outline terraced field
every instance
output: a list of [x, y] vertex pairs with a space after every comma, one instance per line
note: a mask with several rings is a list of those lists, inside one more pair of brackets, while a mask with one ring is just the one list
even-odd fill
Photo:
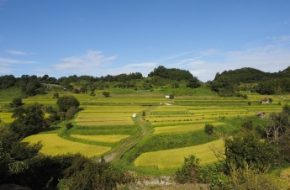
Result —
[[92, 141], [98, 142], [102, 142], [115, 143], [120, 141], [129, 137], [129, 135], [85, 135], [71, 134], [71, 137], [79, 139], [87, 140]]
[[0, 121], [6, 123], [11, 123], [13, 121], [12, 114], [11, 112], [0, 112]]
[[112, 148], [105, 146], [91, 145], [80, 143], [75, 142], [63, 139], [56, 134], [37, 134], [28, 137], [24, 139], [24, 142], [28, 142], [34, 144], [38, 142], [40, 142], [43, 146], [40, 151], [44, 154], [55, 156], [53, 155], [74, 154], [79, 153], [84, 155], [85, 156], [90, 157], [99, 156], [110, 150]]
[[[223, 147], [223, 142], [218, 134], [211, 136], [204, 133], [204, 124], [212, 124], [219, 133], [231, 133], [237, 128], [242, 118], [249, 116], [255, 116], [259, 112], [265, 112], [267, 117], [269, 112], [277, 112], [281, 110], [283, 105], [290, 102], [290, 96], [269, 96], [274, 100], [273, 103], [268, 105], [260, 104], [260, 100], [265, 97], [255, 94], [249, 94], [248, 99], [244, 99], [235, 97], [227, 98], [220, 97], [212, 93], [203, 94], [201, 89], [196, 89], [192, 91], [192, 96], [176, 96], [174, 100], [164, 99], [164, 94], [157, 92], [140, 92], [120, 93], [115, 88], [110, 97], [104, 98], [98, 90], [96, 96], [90, 96], [87, 94], [74, 94], [64, 91], [57, 91], [61, 95], [73, 95], [80, 101], [82, 109], [71, 122], [73, 123], [74, 127], [70, 129], [65, 129], [65, 124], [60, 124], [58, 128], [48, 133], [37, 134], [26, 138], [24, 141], [32, 143], [41, 141], [43, 145], [41, 152], [50, 155], [56, 155], [70, 153], [80, 153], [89, 157], [97, 157], [104, 156], [109, 161], [113, 161], [133, 170], [140, 171], [150, 174], [162, 173], [174, 168], [178, 167], [182, 164], [184, 157], [193, 154], [200, 159], [201, 164], [209, 164], [217, 161], [215, 149], [222, 153]], [[13, 96], [13, 92], [0, 98], [0, 117], [3, 122], [11, 122], [11, 111], [6, 109]], [[37, 103], [55, 106], [57, 100], [52, 98], [54, 91], [47, 94], [30, 97], [23, 100], [25, 104]]]
[[[216, 153], [212, 150], [218, 150], [219, 152], [223, 152], [223, 145], [222, 140], [217, 140], [205, 142], [206, 141], [205, 136], [201, 137], [204, 129], [205, 124], [211, 124], [221, 132], [224, 131], [230, 132], [235, 130], [239, 126], [234, 126], [232, 121], [234, 121], [239, 118], [256, 116], [258, 112], [263, 112], [267, 115], [272, 112], [276, 112], [281, 111], [281, 104], [289, 102], [290, 98], [289, 96], [274, 96], [270, 97], [275, 101], [271, 104], [261, 104], [260, 100], [264, 97], [259, 95], [250, 95], [247, 100], [239, 98], [224, 98], [212, 95], [214, 96], [206, 96], [178, 97], [172, 102], [169, 104], [163, 104], [158, 106], [147, 115], [146, 120], [151, 123], [154, 131], [152, 137], [147, 141], [151, 141], [155, 139], [160, 139], [163, 149], [156, 151], [156, 148], [152, 148], [153, 152], [145, 145], [141, 146], [141, 149], [145, 149], [145, 152], [138, 153], [134, 162], [134, 166], [142, 168], [152, 168], [150, 172], [157, 170], [165, 170], [178, 167], [182, 164], [184, 157], [193, 154], [200, 159], [202, 164], [208, 164], [217, 161]], [[192, 146], [180, 147], [182, 139], [190, 136], [190, 134], [195, 135], [200, 135], [196, 139], [203, 143], [191, 142], [198, 145]], [[178, 138], [182, 138], [181, 139], [171, 140], [167, 139]], [[211, 140], [215, 138], [207, 138]], [[203, 140], [199, 138], [204, 138]]]
[[167, 150], [163, 150], [152, 152], [148, 152], [143, 154], [139, 157], [134, 162], [136, 166], [148, 166], [155, 167], [159, 169], [177, 168], [181, 166], [184, 160], [184, 157], [187, 157], [191, 155], [195, 155], [199, 159], [201, 164], [209, 164], [217, 161], [217, 159], [216, 154], [220, 154], [219, 153], [224, 151], [224, 144], [223, 140], [218, 140], [200, 145], [181, 148]]
[[224, 125], [224, 123], [220, 122], [207, 122], [203, 121], [199, 123], [184, 124], [182, 125], [177, 125], [162, 127], [155, 127], [154, 130], [154, 134], [174, 133], [178, 133], [189, 132], [196, 131], [204, 129], [205, 123], [211, 124], [215, 126], [216, 127]]
[[80, 112], [75, 120], [78, 125], [83, 126], [99, 126], [116, 125], [120, 126], [124, 125], [127, 126], [134, 125], [134, 123], [132, 119], [132, 115], [141, 112], [144, 108], [141, 106], [85, 106], [83, 111]]

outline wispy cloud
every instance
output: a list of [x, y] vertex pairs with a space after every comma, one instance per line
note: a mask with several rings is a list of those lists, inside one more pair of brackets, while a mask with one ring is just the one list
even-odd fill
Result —
[[275, 43], [253, 48], [231, 51], [220, 51], [193, 59], [185, 59], [178, 62], [173, 65], [180, 67], [190, 70], [194, 74], [204, 81], [208, 80], [213, 79], [216, 73], [231, 69], [236, 69], [244, 67], [251, 67], [259, 69], [264, 71], [271, 72], [278, 71], [284, 69], [290, 65], [290, 47], [287, 46], [288, 41], [283, 42]]
[[37, 63], [36, 61], [26, 60], [22, 60], [18, 59], [8, 58], [0, 57], [0, 74], [12, 74], [13, 71], [15, 66], [18, 65], [32, 64]]
[[[284, 69], [290, 65], [290, 36], [283, 36], [281, 37], [272, 38], [261, 45], [253, 46], [247, 48], [237, 49], [230, 49], [226, 50], [222, 49], [213, 49], [211, 48], [200, 51], [189, 51], [178, 53], [157, 59], [153, 60], [147, 60], [133, 63], [121, 64], [115, 64], [120, 60], [117, 60], [116, 56], [108, 56], [100, 51], [90, 50], [86, 51], [84, 54], [62, 58], [58, 64], [56, 64], [49, 68], [38, 68], [37, 72], [45, 73], [58, 76], [75, 74], [80, 75], [92, 75], [97, 76], [111, 74], [115, 74], [135, 72], [140, 72], [144, 75], [146, 75], [160, 64], [171, 68], [179, 68], [189, 70], [192, 74], [196, 76], [201, 80], [205, 81], [213, 79], [216, 73], [231, 69], [235, 69], [245, 67], [253, 67], [264, 71], [275, 72]], [[10, 60], [5, 60], [5, 63], [18, 61], [17, 60]]]
[[148, 74], [148, 72], [158, 65], [163, 65], [168, 67], [172, 67], [186, 69], [203, 81], [212, 80], [217, 72], [221, 72], [225, 70], [236, 69], [244, 67], [251, 67], [270, 72], [275, 72], [284, 69], [290, 65], [290, 36], [283, 36], [274, 38], [266, 44], [254, 47], [237, 50], [227, 50], [209, 49], [197, 52], [198, 51], [191, 51], [185, 52], [170, 56], [166, 58], [161, 58], [156, 61], [150, 61], [142, 63], [136, 64], [132, 64], [126, 65], [118, 69], [125, 71], [131, 71], [134, 67], [131, 65], [142, 65], [141, 69], [136, 69], [144, 74]]
[[100, 68], [104, 65], [110, 63], [116, 59], [116, 56], [105, 56], [101, 51], [89, 50], [85, 53], [85, 54], [77, 56], [66, 57], [61, 59], [60, 63], [53, 66], [53, 70], [64, 73], [69, 74], [87, 75], [89, 74], [93, 75], [99, 72]]
[[17, 55], [21, 56], [25, 56], [30, 54], [30, 53], [18, 50], [6, 50], [5, 52], [11, 55], [16, 55], [19, 56]]

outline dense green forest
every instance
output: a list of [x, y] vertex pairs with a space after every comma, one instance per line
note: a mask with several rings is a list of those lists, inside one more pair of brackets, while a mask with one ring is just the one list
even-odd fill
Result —
[[274, 73], [270, 73], [251, 68], [241, 68], [241, 69], [225, 71], [221, 73], [217, 73], [213, 81], [210, 82], [211, 89], [217, 92], [222, 95], [229, 96], [233, 95], [239, 90], [245, 90], [255, 92], [262, 94], [277, 94], [290, 92], [290, 66], [284, 70]]
[[274, 73], [265, 72], [251, 68], [244, 68], [233, 70], [225, 71], [221, 73], [217, 73], [214, 80], [204, 83], [199, 80], [188, 71], [174, 68], [167, 68], [160, 66], [156, 68], [145, 77], [140, 73], [121, 74], [113, 76], [109, 75], [100, 77], [86, 76], [80, 76], [72, 75], [72, 76], [56, 78], [45, 75], [41, 77], [25, 75], [18, 77], [11, 75], [0, 76], [0, 89], [5, 89], [14, 86], [21, 88], [24, 95], [31, 96], [38, 94], [45, 93], [45, 89], [61, 87], [67, 90], [73, 91], [77, 93], [85, 93], [90, 92], [93, 96], [93, 91], [97, 89], [102, 90], [112, 88], [123, 88], [137, 90], [153, 90], [157, 88], [196, 88], [202, 85], [207, 85], [215, 92], [222, 96], [239, 96], [241, 91], [247, 91], [256, 92], [262, 94], [278, 94], [290, 92], [290, 67], [286, 68], [285, 70]]

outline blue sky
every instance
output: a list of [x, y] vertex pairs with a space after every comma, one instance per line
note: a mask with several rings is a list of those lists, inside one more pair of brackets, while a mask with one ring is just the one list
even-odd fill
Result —
[[141, 72], [145, 75], [155, 67], [159, 65], [187, 69], [204, 81], [212, 79], [216, 73], [224, 70], [245, 67], [254, 67], [266, 71], [277, 71], [285, 68], [290, 65], [290, 0], [284, 0], [146, 0], [40, 0], [0, 0], [0, 75], [7, 74], [21, 75], [26, 74], [35, 74], [39, 75], [48, 74], [56, 77], [74, 74], [81, 75], [86, 74], [95, 76], [134, 72]]

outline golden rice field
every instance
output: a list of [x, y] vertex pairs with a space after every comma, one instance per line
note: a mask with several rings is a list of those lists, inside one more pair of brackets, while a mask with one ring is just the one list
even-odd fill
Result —
[[[290, 95], [268, 96], [274, 100], [272, 104], [267, 105], [263, 105], [258, 102], [266, 96], [253, 94], [249, 94], [247, 99], [243, 99], [235, 97], [220, 97], [214, 94], [198, 94], [191, 96], [177, 96], [172, 100], [165, 99], [164, 94], [157, 92], [143, 92], [127, 94], [117, 94], [111, 93], [111, 97], [106, 98], [101, 95], [101, 91], [97, 91], [97, 96], [91, 96], [88, 94], [76, 94], [60, 90], [59, 95], [73, 95], [80, 101], [82, 110], [76, 116], [72, 121], [75, 127], [68, 131], [68, 136], [73, 137], [65, 139], [57, 135], [58, 131], [54, 131], [50, 134], [38, 134], [30, 136], [24, 139], [25, 142], [34, 143], [40, 141], [43, 145], [41, 152], [47, 155], [57, 155], [79, 153], [88, 157], [101, 156], [112, 151], [121, 144], [131, 139], [129, 136], [134, 136], [137, 129], [141, 131], [141, 128], [132, 117], [134, 113], [141, 115], [145, 109], [146, 113], [145, 119], [151, 127], [149, 135], [155, 137], [164, 136], [168, 137], [172, 134], [183, 135], [187, 133], [193, 133], [203, 131], [206, 123], [212, 124], [216, 127], [224, 126], [228, 126], [224, 119], [231, 118], [249, 116], [253, 116], [260, 112], [268, 113], [281, 111], [282, 107], [278, 102], [286, 103], [290, 101]], [[150, 167], [160, 169], [174, 169], [181, 166], [185, 157], [193, 154], [200, 159], [201, 164], [208, 164], [218, 161], [214, 151], [223, 152], [224, 148], [224, 143], [221, 139], [193, 146], [187, 145], [187, 147], [166, 149], [165, 148], [155, 151], [142, 152], [138, 157], [133, 158], [130, 164], [140, 168], [145, 167]], [[56, 99], [53, 99], [53, 91], [47, 94], [30, 97], [23, 99], [25, 104], [38, 103], [48, 105], [56, 105]], [[0, 93], [0, 119], [6, 123], [12, 122], [11, 114], [2, 108], [11, 101], [13, 92], [3, 98]], [[249, 101], [252, 105], [247, 105]], [[85, 142], [91, 141], [96, 143]]]
[[117, 125], [133, 125], [134, 123], [132, 118], [132, 114], [140, 112], [144, 109], [142, 106], [86, 106], [83, 111], [80, 112], [75, 120], [78, 125], [85, 126], [96, 126]]
[[69, 136], [71, 136], [71, 137], [79, 139], [92, 141], [101, 142], [115, 143], [120, 141], [129, 137], [129, 135], [83, 135], [73, 134]]
[[[193, 123], [191, 124], [182, 125], [178, 125], [163, 127], [155, 127], [154, 130], [154, 134], [174, 133], [191, 132], [201, 130], [203, 130], [205, 125], [204, 123]], [[224, 123], [220, 122], [215, 122], [210, 124], [214, 125], [212, 126], [218, 127], [222, 125], [224, 125]]]
[[7, 112], [0, 112], [0, 121], [6, 123], [11, 123], [13, 121], [12, 114], [13, 113]]
[[40, 142], [43, 146], [40, 151], [42, 153], [46, 155], [50, 155], [55, 156], [55, 155], [74, 154], [79, 153], [85, 156], [90, 157], [99, 156], [107, 152], [112, 148], [110, 147], [95, 145], [91, 145], [80, 143], [75, 142], [63, 139], [56, 134], [35, 134], [37, 135], [32, 135], [28, 137], [23, 140], [24, 142], [28, 142], [34, 144], [38, 142]]
[[147, 152], [140, 155], [134, 162], [135, 166], [139, 167], [141, 166], [152, 167], [160, 169], [176, 168], [181, 166], [184, 160], [184, 157], [187, 157], [191, 155], [195, 155], [199, 160], [200, 158], [200, 164], [204, 165], [205, 164], [209, 164], [217, 161], [218, 160], [216, 156], [217, 153], [223, 152], [224, 148], [224, 141], [222, 139], [200, 145], [198, 145], [189, 147], [179, 148], [167, 150], [163, 150], [151, 152]]

